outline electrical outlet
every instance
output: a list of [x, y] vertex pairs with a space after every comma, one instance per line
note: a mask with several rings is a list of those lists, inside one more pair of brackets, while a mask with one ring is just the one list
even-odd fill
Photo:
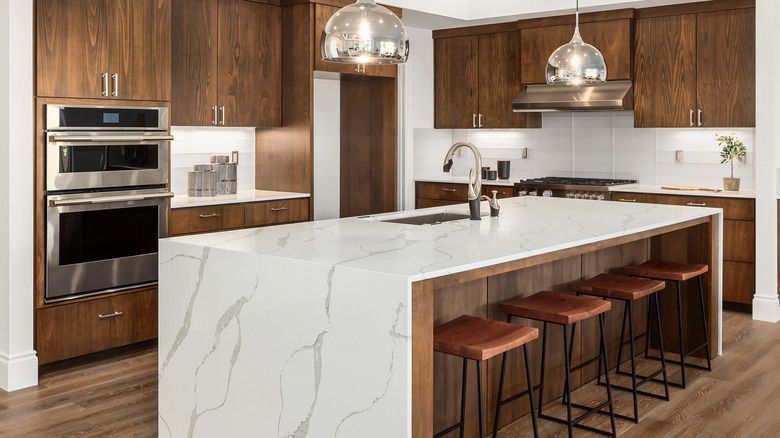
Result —
[[521, 149], [522, 153], [522, 159], [528, 159], [528, 148], [526, 147], [524, 147]]
[[455, 156], [458, 158], [463, 158], [464, 156], [464, 148], [459, 148], [456, 152]]
[[737, 161], [742, 164], [747, 164], [747, 157], [745, 156], [743, 157]]
[[683, 163], [684, 161], [684, 159], [683, 150], [676, 150], [675, 155], [675, 163]]

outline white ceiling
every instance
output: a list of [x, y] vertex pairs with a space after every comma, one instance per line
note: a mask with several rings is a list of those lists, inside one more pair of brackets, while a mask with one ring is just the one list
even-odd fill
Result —
[[[571, 14], [575, 9], [575, 0], [380, 0], [384, 4], [404, 8], [403, 22], [408, 26], [427, 29], [435, 29], [512, 21], [527, 18]], [[705, 0], [579, 0], [580, 12], [594, 12], [613, 9], [628, 8], [639, 8], [692, 2]]]

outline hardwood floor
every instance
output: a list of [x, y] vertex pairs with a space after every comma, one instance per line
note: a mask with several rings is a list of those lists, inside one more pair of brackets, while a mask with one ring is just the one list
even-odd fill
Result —
[[[714, 360], [712, 373], [690, 370], [688, 389], [670, 388], [671, 401], [667, 402], [640, 396], [640, 424], [620, 420], [616, 421], [620, 437], [750, 437], [780, 437], [780, 417], [777, 410], [780, 398], [780, 325], [752, 321], [749, 314], [726, 311], [724, 315], [724, 355]], [[0, 392], [0, 437], [153, 437], [157, 435], [157, 349], [149, 349], [88, 365], [43, 375], [38, 386], [10, 393]], [[501, 430], [498, 438], [531, 437], [530, 418], [523, 418]], [[604, 396], [604, 389], [592, 383], [574, 392], [573, 399], [577, 402], [594, 402]], [[567, 437], [564, 426], [540, 419], [540, 437]], [[613, 391], [617, 412], [628, 413], [631, 408], [631, 397], [629, 393]], [[546, 405], [545, 412], [565, 418], [565, 409], [557, 400]], [[599, 415], [586, 419], [585, 424], [603, 427], [608, 425], [608, 417]], [[655, 362], [641, 362], [639, 372], [655, 366]], [[672, 366], [670, 380], [679, 379], [677, 366]], [[575, 437], [597, 436], [583, 431], [575, 431]], [[658, 391], [660, 386], [649, 388]]]

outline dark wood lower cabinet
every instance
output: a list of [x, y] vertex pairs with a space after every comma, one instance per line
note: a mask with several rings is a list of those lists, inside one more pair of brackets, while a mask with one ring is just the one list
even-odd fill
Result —
[[36, 310], [36, 348], [40, 365], [141, 342], [157, 338], [157, 299], [158, 291], [155, 287], [140, 291], [43, 308]]

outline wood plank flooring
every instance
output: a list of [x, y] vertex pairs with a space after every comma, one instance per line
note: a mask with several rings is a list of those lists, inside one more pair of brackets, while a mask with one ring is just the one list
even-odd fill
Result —
[[[749, 314], [726, 311], [724, 315], [724, 355], [713, 361], [713, 372], [690, 372], [688, 389], [671, 388], [671, 402], [640, 396], [640, 424], [635, 424], [621, 420], [617, 421], [620, 437], [748, 437], [767, 438], [780, 436], [780, 325], [752, 321]], [[157, 349], [149, 349], [115, 358], [42, 376], [38, 386], [10, 393], [0, 392], [0, 437], [157, 437]], [[499, 431], [498, 438], [531, 437], [530, 418], [523, 418]], [[604, 389], [591, 383], [575, 392], [573, 397], [576, 402], [592, 403], [604, 396]], [[567, 437], [564, 426], [540, 419], [540, 437]], [[629, 413], [631, 409], [630, 393], [614, 391], [617, 412]], [[545, 412], [564, 417], [566, 412], [558, 400], [546, 405]], [[608, 426], [608, 417], [599, 415], [586, 419], [586, 424], [601, 427]], [[654, 367], [656, 362], [641, 362], [640, 371]], [[670, 379], [679, 379], [678, 368], [672, 365]], [[574, 435], [580, 437], [598, 436], [579, 430]], [[524, 398], [516, 402], [526, 403]]]

